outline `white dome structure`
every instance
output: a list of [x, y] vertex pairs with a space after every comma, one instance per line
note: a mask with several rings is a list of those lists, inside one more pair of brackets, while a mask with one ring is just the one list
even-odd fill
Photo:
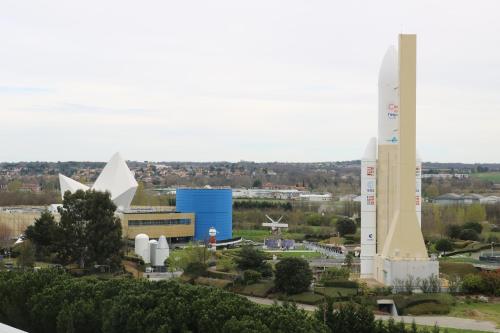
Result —
[[157, 246], [154, 265], [157, 266], [164, 266], [165, 261], [169, 256], [169, 246], [165, 236], [161, 235], [159, 238]]
[[[132, 173], [119, 153], [115, 153], [104, 168], [91, 189], [98, 191], [106, 191], [110, 192], [112, 201], [117, 205], [117, 209], [122, 211], [129, 208], [138, 186], [138, 185]], [[80, 189], [85, 191], [89, 189], [89, 187], [59, 173], [59, 178], [62, 198], [67, 190], [73, 193]]]
[[136, 254], [142, 258], [145, 263], [150, 263], [150, 248], [149, 239], [148, 235], [144, 234], [137, 234], [135, 238], [135, 246], [134, 250], [135, 254]]
[[152, 266], [158, 266], [157, 263], [156, 256], [157, 258], [157, 253], [158, 241], [157, 241], [153, 239], [149, 241], [150, 255], [150, 261]]

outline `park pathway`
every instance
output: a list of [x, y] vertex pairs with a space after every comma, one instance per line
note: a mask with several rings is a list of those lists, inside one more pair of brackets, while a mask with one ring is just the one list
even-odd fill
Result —
[[[490, 332], [500, 332], [500, 329], [497, 329], [495, 323], [488, 321], [484, 321], [446, 316], [401, 316], [379, 315], [375, 315], [375, 319], [387, 320], [392, 317], [396, 321], [400, 321], [402, 320], [406, 323], [410, 323], [414, 320], [417, 325], [433, 326], [436, 324], [441, 328], [452, 328], [466, 330], [472, 330]], [[275, 300], [249, 296], [245, 296], [246, 298], [255, 303], [265, 305], [270, 305], [274, 304]], [[297, 303], [296, 304], [298, 308], [308, 311], [315, 311], [318, 307], [312, 305]], [[277, 301], [279, 305], [283, 302]]]

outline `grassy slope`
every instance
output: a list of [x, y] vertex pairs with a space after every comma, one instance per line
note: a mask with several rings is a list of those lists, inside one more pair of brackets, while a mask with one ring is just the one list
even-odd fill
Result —
[[471, 265], [473, 264], [462, 262], [458, 262], [440, 261], [439, 264], [439, 271], [444, 274], [450, 276], [454, 275], [458, 275], [462, 277], [468, 274], [473, 273], [477, 273], [477, 269], [476, 269]]
[[481, 320], [485, 320], [492, 321], [496, 323], [500, 326], [500, 303], [469, 303], [461, 302], [453, 306], [449, 315], [450, 316], [473, 319]]

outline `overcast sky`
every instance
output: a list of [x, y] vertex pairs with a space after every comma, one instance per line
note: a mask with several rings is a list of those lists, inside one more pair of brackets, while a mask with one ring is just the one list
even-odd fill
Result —
[[377, 135], [377, 83], [379, 66], [388, 45], [396, 45], [398, 33], [416, 33], [418, 54], [417, 145], [424, 161], [459, 162], [500, 162], [500, 1], [295, 1], [291, 0], [211, 1], [39, 1], [1, 0], [0, 5], [0, 161], [107, 160], [118, 150], [126, 159], [165, 161], [179, 160], [202, 161], [226, 160], [283, 161], [327, 161], [359, 159], [369, 138]]

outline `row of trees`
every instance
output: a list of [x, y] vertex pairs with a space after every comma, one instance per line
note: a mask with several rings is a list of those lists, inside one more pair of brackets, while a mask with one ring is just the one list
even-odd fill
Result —
[[116, 207], [112, 201], [109, 193], [90, 190], [86, 191], [79, 190], [72, 195], [69, 191], [65, 193], [62, 208], [58, 209], [61, 216], [60, 222], [56, 223], [53, 215], [47, 211], [43, 212], [33, 225], [28, 227], [26, 231], [26, 238], [34, 244], [37, 258], [43, 260], [55, 260], [60, 263], [65, 264], [76, 262], [81, 268], [85, 268], [88, 264], [105, 264], [116, 268], [121, 264], [122, 236], [122, 229], [120, 220], [114, 214]]
[[448, 226], [451, 225], [460, 225], [469, 222], [482, 222], [486, 220], [486, 209], [484, 205], [477, 204], [467, 205], [441, 205], [424, 203], [422, 210], [422, 214], [423, 228], [424, 232], [444, 235]]
[[[182, 284], [171, 281], [151, 282], [144, 280], [123, 279], [101, 280], [94, 278], [71, 278], [62, 271], [45, 269], [37, 272], [0, 272], [0, 322], [34, 333], [89, 333], [140, 332], [151, 333], [155, 332], [231, 333], [235, 332], [254, 333], [307, 333], [311, 332], [324, 333], [395, 333], [418, 332], [414, 324], [408, 329], [401, 323], [375, 321], [374, 316], [370, 309], [364, 306], [352, 303], [335, 304], [330, 300], [324, 304], [312, 315], [290, 304], [262, 307], [240, 296], [218, 289]], [[439, 328], [435, 327], [433, 332], [439, 332]]]

